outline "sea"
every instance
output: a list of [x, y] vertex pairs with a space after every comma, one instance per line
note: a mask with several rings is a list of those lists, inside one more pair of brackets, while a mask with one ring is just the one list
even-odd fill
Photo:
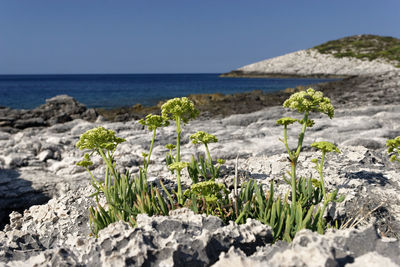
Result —
[[139, 103], [145, 106], [156, 105], [159, 101], [177, 97], [187, 96], [191, 94], [203, 94], [216, 93], [231, 94], [255, 90], [261, 90], [265, 92], [272, 92], [300, 85], [308, 85], [332, 80], [330, 79], [256, 78], [221, 78], [218, 73], [203, 74], [93, 74], [87, 75], [83, 74], [73, 75], [0, 75], [0, 105], [17, 109], [32, 109], [45, 103], [46, 99], [63, 94], [71, 96], [88, 107], [93, 108], [103, 108], [108, 109], [132, 106]]

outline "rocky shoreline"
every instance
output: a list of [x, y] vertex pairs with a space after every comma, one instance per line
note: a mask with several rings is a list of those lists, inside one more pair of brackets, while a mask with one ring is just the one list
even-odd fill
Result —
[[[7, 108], [0, 108], [0, 131], [12, 133], [15, 133], [23, 129], [35, 127], [48, 127], [56, 124], [70, 121], [74, 119], [82, 119], [94, 122], [100, 115], [100, 120], [104, 119], [108, 121], [123, 122], [141, 119], [150, 113], [159, 114], [162, 102], [155, 106], [149, 107], [144, 107], [139, 104], [132, 107], [127, 107], [109, 110], [101, 109], [88, 109], [83, 105], [71, 97], [63, 95], [48, 99], [45, 104], [32, 110], [19, 110]], [[369, 77], [361, 77], [353, 76], [326, 83], [309, 85], [312, 87], [324, 92], [328, 97], [332, 98], [333, 102], [336, 106], [341, 106], [352, 105], [358, 101], [362, 102], [366, 105], [393, 104], [398, 103], [399, 95], [394, 91], [390, 89], [390, 86], [395, 86], [398, 78], [398, 71], [392, 71]], [[245, 114], [261, 110], [267, 107], [279, 106], [293, 93], [304, 89], [307, 87], [301, 86], [295, 88], [288, 88], [284, 90], [276, 92], [268, 93], [258, 90], [230, 95], [218, 94], [203, 94], [189, 95], [188, 98], [192, 100], [200, 111], [200, 120], [205, 120], [225, 117], [236, 114]], [[371, 87], [370, 84], [375, 84], [375, 87]], [[379, 91], [374, 89], [379, 87]], [[393, 85], [389, 81], [393, 81]], [[354, 99], [355, 96], [359, 100]]]
[[306, 74], [284, 73], [263, 72], [259, 71], [250, 71], [238, 70], [234, 70], [227, 73], [224, 73], [220, 75], [220, 77], [241, 78], [304, 78], [327, 79], [342, 79], [347, 78], [355, 76], [353, 75], [339, 75], [319, 73], [312, 74], [308, 73]]

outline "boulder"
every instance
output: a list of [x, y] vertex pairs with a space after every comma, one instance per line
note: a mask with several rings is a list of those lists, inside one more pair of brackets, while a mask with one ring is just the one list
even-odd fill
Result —
[[15, 110], [8, 108], [0, 109], [0, 131], [10, 132], [12, 133], [22, 129], [34, 127], [45, 127], [67, 122], [76, 119], [82, 119], [92, 121], [96, 121], [98, 113], [93, 109], [88, 109], [83, 105], [70, 96], [64, 95], [60, 95], [46, 100], [46, 103], [32, 110]]

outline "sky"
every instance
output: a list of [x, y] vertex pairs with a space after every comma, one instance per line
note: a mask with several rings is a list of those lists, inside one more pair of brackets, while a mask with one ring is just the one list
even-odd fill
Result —
[[400, 38], [400, 0], [283, 0], [279, 1], [257, 0], [127, 0], [0, 0], [0, 74], [75, 74], [98, 73], [223, 73], [257, 61], [308, 48], [330, 40], [357, 34], [375, 34]]

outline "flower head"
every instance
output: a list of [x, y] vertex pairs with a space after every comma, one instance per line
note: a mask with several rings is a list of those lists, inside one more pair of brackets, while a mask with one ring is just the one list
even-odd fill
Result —
[[277, 121], [276, 123], [280, 125], [287, 126], [296, 122], [297, 121], [299, 120], [289, 117], [284, 117], [278, 120]]
[[[314, 126], [315, 122], [316, 121], [312, 120], [308, 119], [306, 124], [308, 128], [309, 127], [310, 127]], [[297, 121], [301, 124], [304, 124], [304, 119], [302, 119], [300, 120]]]
[[172, 144], [168, 144], [164, 146], [166, 147], [164, 148], [170, 149], [168, 150], [172, 150], [177, 146]]
[[283, 104], [283, 106], [291, 109], [296, 110], [300, 113], [309, 112], [320, 112], [327, 115], [332, 119], [334, 115], [334, 109], [329, 98], [323, 96], [323, 93], [319, 91], [315, 91], [314, 89], [310, 88], [305, 91], [299, 92], [292, 95]]
[[198, 132], [190, 136], [190, 140], [191, 139], [193, 144], [197, 144], [201, 143], [206, 144], [210, 143], [214, 143], [218, 142], [218, 141], [217, 137], [211, 134], [207, 133], [203, 131], [198, 131]]
[[397, 136], [397, 137], [393, 139], [387, 140], [386, 145], [388, 148], [387, 153], [390, 153], [397, 152], [398, 156], [397, 155], [393, 155], [390, 157], [390, 161], [392, 162], [396, 161], [396, 160], [400, 162], [400, 136]]
[[221, 165], [225, 163], [226, 161], [222, 159], [217, 159], [217, 163]]
[[116, 137], [114, 131], [106, 129], [103, 127], [98, 127], [87, 131], [81, 135], [80, 140], [76, 143], [76, 147], [81, 149], [88, 149], [92, 150], [95, 149], [104, 149], [112, 151], [116, 149], [117, 145], [125, 141], [125, 139]]
[[217, 200], [222, 198], [222, 193], [227, 193], [227, 190], [224, 184], [220, 183], [216, 183], [216, 182], [211, 180], [209, 181], [205, 181], [201, 182], [191, 185], [190, 190], [191, 193], [206, 199], [205, 200], [210, 203], [214, 202], [218, 201]]
[[162, 117], [167, 120], [171, 119], [175, 120], [179, 118], [185, 123], [188, 123], [188, 121], [195, 118], [199, 115], [199, 111], [195, 108], [193, 102], [186, 97], [181, 97], [183, 98], [176, 98], [168, 100], [168, 101], [161, 106], [162, 113]]
[[175, 162], [169, 165], [168, 166], [171, 171], [173, 170], [177, 170], [179, 172], [183, 169], [187, 168], [189, 165], [189, 163], [187, 162]]
[[84, 167], [86, 168], [92, 165], [93, 165], [93, 163], [90, 159], [90, 155], [87, 153], [84, 154], [84, 159], [81, 161], [75, 164], [78, 166]]
[[149, 131], [152, 131], [160, 127], [168, 126], [169, 125], [169, 121], [161, 116], [158, 115], [148, 114], [145, 119], [142, 119], [138, 121], [138, 122], [144, 126], [147, 126]]
[[323, 152], [335, 152], [340, 153], [340, 150], [333, 144], [329, 142], [325, 141], [320, 141], [322, 142], [315, 142], [311, 144], [312, 147], [317, 148], [317, 149], [322, 151]]

